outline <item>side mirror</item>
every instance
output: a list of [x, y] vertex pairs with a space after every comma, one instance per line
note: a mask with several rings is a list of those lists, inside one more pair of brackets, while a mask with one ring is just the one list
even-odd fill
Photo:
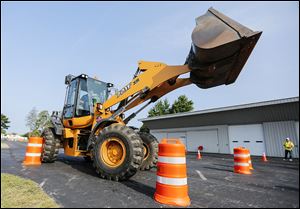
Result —
[[72, 82], [71, 81], [74, 77], [74, 76], [70, 74], [66, 76], [65, 77], [65, 84], [68, 85]]
[[110, 96], [115, 95], [118, 91], [118, 89], [113, 87], [109, 89], [108, 88], [108, 92]]

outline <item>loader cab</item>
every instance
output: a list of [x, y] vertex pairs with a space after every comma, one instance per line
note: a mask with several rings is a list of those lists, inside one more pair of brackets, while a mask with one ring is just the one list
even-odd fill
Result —
[[108, 94], [108, 90], [109, 84], [98, 80], [93, 78], [91, 78], [84, 74], [82, 74], [76, 77], [68, 74], [65, 78], [65, 83], [67, 86], [66, 93], [65, 102], [63, 110], [63, 122], [65, 127], [74, 128], [83, 128], [91, 125], [93, 121], [92, 122], [93, 116], [94, 106], [97, 103], [103, 103], [107, 100]]

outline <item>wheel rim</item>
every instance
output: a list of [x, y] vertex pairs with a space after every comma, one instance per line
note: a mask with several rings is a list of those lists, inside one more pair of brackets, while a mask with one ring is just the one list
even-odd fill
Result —
[[144, 156], [143, 161], [145, 161], [149, 156], [149, 148], [144, 142], [143, 144], [143, 150]]
[[106, 140], [105, 140], [101, 146], [100, 150], [102, 162], [103, 161], [107, 166], [112, 167], [117, 167], [123, 163], [125, 159], [126, 153], [125, 145], [120, 139], [116, 138], [110, 138]]

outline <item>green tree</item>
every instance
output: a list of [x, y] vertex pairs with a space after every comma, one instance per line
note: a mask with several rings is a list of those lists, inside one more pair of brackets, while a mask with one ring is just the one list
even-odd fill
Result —
[[5, 134], [7, 129], [11, 126], [8, 125], [10, 122], [7, 116], [1, 113], [1, 134]]
[[[174, 102], [172, 106], [170, 108], [170, 105], [167, 99], [163, 100], [159, 100], [155, 105], [154, 107], [150, 109], [148, 113], [148, 117], [152, 117], [157, 116], [169, 114], [173, 113], [186, 112], [193, 110], [193, 101], [189, 100], [188, 99], [185, 95], [180, 95]], [[150, 132], [150, 129], [144, 124], [140, 127], [140, 131], [143, 132]]]
[[156, 116], [165, 115], [170, 113], [170, 105], [167, 99], [162, 100], [164, 101], [160, 100], [158, 101], [153, 108], [150, 109], [148, 113], [148, 117], [152, 117]]
[[[27, 114], [26, 119], [26, 125], [29, 129], [31, 133], [33, 131], [36, 129], [36, 124], [38, 112], [36, 108], [35, 107]], [[29, 134], [30, 136], [30, 133]]]
[[28, 139], [29, 135], [29, 132], [26, 133], [21, 135], [23, 137], [27, 137]]
[[51, 118], [47, 110], [43, 110], [45, 111], [41, 111], [38, 115], [37, 120], [36, 124], [37, 122], [37, 127], [41, 130], [42, 130], [50, 126], [51, 126]]
[[51, 126], [51, 122], [49, 113], [45, 110], [40, 112], [39, 113], [35, 107], [28, 113], [28, 114], [26, 117], [26, 126], [30, 129], [29, 136], [41, 136], [42, 131], [47, 127]]
[[194, 109], [193, 106], [193, 101], [189, 100], [185, 95], [180, 95], [182, 96], [179, 96], [177, 100], [175, 100], [170, 110], [170, 113], [173, 113], [186, 112], [190, 111]]

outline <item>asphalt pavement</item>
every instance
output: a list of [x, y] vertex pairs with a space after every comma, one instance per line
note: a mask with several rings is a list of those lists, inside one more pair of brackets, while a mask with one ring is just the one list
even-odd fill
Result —
[[[233, 173], [233, 159], [232, 155], [209, 154], [203, 154], [201, 160], [196, 160], [196, 154], [188, 154], [187, 159], [189, 196], [192, 204], [188, 207], [205, 207], [247, 208], [252, 207], [257, 208], [261, 207], [280, 208], [284, 207], [295, 208], [299, 208], [299, 161], [287, 162], [279, 158], [268, 158], [269, 162], [262, 162], [260, 157], [252, 157], [252, 161], [254, 170], [252, 175], [244, 175]], [[59, 155], [58, 160], [54, 163], [26, 167], [22, 165], [27, 144], [23, 142], [16, 142], [4, 141], [9, 145], [9, 149], [1, 149], [1, 173], [9, 173], [14, 174], [31, 179], [39, 184], [45, 192], [55, 199], [57, 203], [64, 207], [111, 207], [146, 208], [171, 207], [154, 202], [153, 196], [155, 192], [156, 170], [146, 171], [140, 171], [129, 180], [121, 182], [117, 182], [105, 180], [98, 177], [91, 164], [86, 162], [83, 158], [77, 158], [64, 156], [62, 151]]]

